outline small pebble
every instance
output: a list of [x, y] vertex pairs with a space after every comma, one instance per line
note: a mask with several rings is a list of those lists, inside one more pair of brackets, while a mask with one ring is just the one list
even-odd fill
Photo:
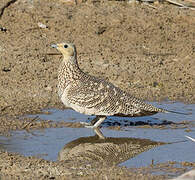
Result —
[[46, 25], [39, 22], [38, 25], [40, 28], [44, 29], [48, 28]]

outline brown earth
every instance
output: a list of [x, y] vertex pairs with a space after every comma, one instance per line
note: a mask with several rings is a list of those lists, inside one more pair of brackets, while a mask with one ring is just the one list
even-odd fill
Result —
[[[195, 11], [187, 9], [181, 9], [176, 6], [164, 3], [152, 4], [152, 7], [142, 3], [129, 3], [126, 1], [99, 1], [92, 0], [77, 4], [78, 5], [64, 3], [65, 1], [44, 0], [40, 1], [36, 0], [32, 1], [26, 0], [1, 0], [0, 7], [0, 94], [0, 133], [8, 132], [9, 130], [24, 129], [28, 124], [30, 120], [18, 117], [21, 115], [40, 112], [41, 109], [53, 107], [58, 108], [64, 108], [57, 96], [57, 71], [60, 61], [60, 55], [52, 56], [51, 53], [58, 53], [50, 48], [50, 44], [67, 41], [75, 43], [78, 52], [79, 64], [84, 71], [96, 76], [104, 78], [139, 98], [147, 100], [179, 100], [184, 102], [195, 103]], [[80, 179], [83, 172], [78, 176], [78, 171], [72, 169], [67, 165], [40, 160], [2, 152], [0, 155], [0, 178], [5, 179], [8, 177], [13, 178], [14, 176], [26, 179], [34, 177], [45, 179], [50, 178], [59, 178], [59, 174], [49, 168], [59, 167], [63, 169], [62, 175], [68, 179], [67, 176]], [[132, 173], [130, 170], [116, 167], [110, 168], [101, 167], [96, 173], [91, 171], [88, 175], [84, 174], [84, 179], [98, 177], [101, 179], [109, 177], [111, 171], [111, 178], [120, 179], [127, 178], [138, 179], [165, 179], [162, 177]], [[48, 123], [39, 121], [37, 128], [44, 127], [52, 127]], [[41, 28], [40, 23], [46, 25], [46, 28]], [[105, 176], [100, 175], [100, 171], [104, 172]], [[42, 167], [43, 173], [38, 169]]]

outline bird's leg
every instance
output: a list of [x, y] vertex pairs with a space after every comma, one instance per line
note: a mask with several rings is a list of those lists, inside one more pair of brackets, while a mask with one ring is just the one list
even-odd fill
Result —
[[[97, 123], [98, 121], [100, 118], [101, 117], [105, 117], [103, 116], [96, 116], [95, 118], [91, 120], [92, 121], [88, 123], [86, 122], [79, 122], [84, 125], [86, 125], [84, 126], [89, 128], [91, 127], [92, 129], [94, 124], [95, 125], [96, 121]], [[100, 122], [100, 124], [101, 124], [101, 123]]]
[[97, 116], [92, 120], [91, 121], [91, 125], [93, 125], [99, 120], [99, 116]]
[[86, 126], [84, 127], [91, 128], [95, 128], [99, 127], [99, 126], [106, 118], [106, 116], [96, 116], [96, 118], [92, 120], [92, 126]]
[[99, 126], [106, 118], [106, 116], [99, 116], [99, 120], [96, 122], [95, 123], [93, 126], [94, 126], [94, 128], [100, 127]]

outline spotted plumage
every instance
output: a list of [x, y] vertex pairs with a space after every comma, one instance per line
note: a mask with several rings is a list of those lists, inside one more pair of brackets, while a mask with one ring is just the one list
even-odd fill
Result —
[[163, 109], [157, 108], [138, 99], [134, 97], [128, 93], [115, 86], [111, 83], [85, 73], [79, 68], [77, 60], [77, 54], [75, 46], [73, 44], [65, 43], [54, 45], [51, 46], [58, 49], [63, 55], [63, 59], [59, 68], [59, 72], [58, 79], [59, 82], [58, 87], [58, 93], [62, 101], [66, 106], [71, 108], [78, 112], [83, 113], [89, 115], [96, 115], [96, 118], [92, 122], [93, 128], [98, 127], [106, 118], [106, 116], [118, 116], [129, 117], [150, 115], [155, 114], [159, 112], [167, 112]]

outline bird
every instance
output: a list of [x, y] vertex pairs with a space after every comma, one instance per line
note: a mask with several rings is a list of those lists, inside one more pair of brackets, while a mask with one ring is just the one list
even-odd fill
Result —
[[61, 100], [65, 106], [71, 108], [76, 111], [87, 115], [96, 116], [86, 127], [91, 128], [99, 128], [100, 124], [109, 116], [132, 117], [146, 116], [155, 114], [160, 112], [164, 113], [171, 112], [180, 114], [184, 114], [182, 113], [173, 111], [169, 111], [161, 108], [158, 108], [139, 99], [133, 96], [129, 93], [121, 89], [108, 81], [91, 75], [86, 73], [81, 70], [78, 64], [77, 57], [77, 53], [76, 46], [71, 43], [64, 42], [57, 44], [52, 44], [51, 47], [55, 48], [63, 55], [63, 59], [59, 67], [58, 74], [58, 94]]

